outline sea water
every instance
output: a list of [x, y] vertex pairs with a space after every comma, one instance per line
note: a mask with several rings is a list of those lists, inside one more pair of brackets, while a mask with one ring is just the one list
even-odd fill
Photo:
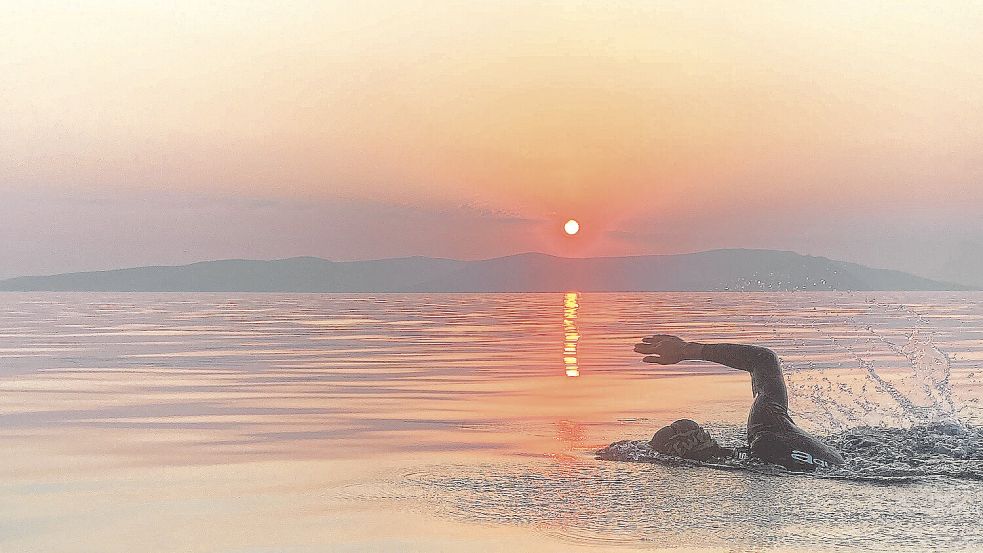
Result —
[[[710, 293], [568, 294], [417, 294], [393, 295], [0, 293], [0, 551], [387, 551], [482, 550], [891, 550], [981, 549], [983, 318], [980, 293]], [[793, 475], [771, 467], [704, 467], [652, 456], [643, 443], [661, 426], [683, 416], [704, 423], [723, 443], [740, 444], [751, 398], [748, 375], [710, 364], [643, 365], [631, 348], [638, 338], [651, 333], [674, 333], [688, 340], [752, 343], [773, 348], [784, 361], [793, 419], [844, 452], [846, 467], [812, 475]], [[600, 460], [596, 452], [622, 439], [629, 445]]]

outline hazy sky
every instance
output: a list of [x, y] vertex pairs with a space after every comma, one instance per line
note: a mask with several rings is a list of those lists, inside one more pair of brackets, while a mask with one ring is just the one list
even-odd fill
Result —
[[[531, 250], [573, 256], [679, 252], [722, 247], [780, 248], [941, 275], [942, 267], [983, 251], [983, 3], [819, 2], [448, 2], [379, 2], [76, 2], [6, 2], [0, 10], [0, 276], [236, 257], [267, 258], [309, 254], [342, 260], [417, 254], [476, 259]], [[568, 216], [582, 221], [582, 235], [563, 238], [560, 227]]]

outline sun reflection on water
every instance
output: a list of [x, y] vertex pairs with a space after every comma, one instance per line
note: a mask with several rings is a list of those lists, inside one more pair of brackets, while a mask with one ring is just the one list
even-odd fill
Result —
[[577, 344], [580, 338], [576, 325], [577, 312], [579, 305], [578, 301], [579, 297], [579, 292], [567, 292], [564, 298], [564, 316], [563, 320], [564, 332], [564, 343], [563, 356], [566, 376], [571, 377], [576, 377], [580, 375], [577, 356]]

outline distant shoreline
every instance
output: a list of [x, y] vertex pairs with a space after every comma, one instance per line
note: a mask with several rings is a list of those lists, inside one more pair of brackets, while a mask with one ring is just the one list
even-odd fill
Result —
[[421, 257], [339, 262], [313, 257], [301, 257], [269, 261], [236, 259], [199, 262], [180, 266], [152, 266], [40, 276], [17, 277], [0, 281], [0, 291], [124, 292], [323, 293], [552, 293], [569, 291], [622, 293], [637, 292], [779, 292], [840, 291], [965, 291], [977, 288], [934, 280], [907, 273], [777, 250], [729, 249], [684, 254], [618, 257], [562, 258], [536, 252], [476, 261]]

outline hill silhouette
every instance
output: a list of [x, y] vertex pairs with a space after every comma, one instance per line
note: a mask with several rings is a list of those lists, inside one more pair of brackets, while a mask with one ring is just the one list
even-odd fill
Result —
[[733, 249], [688, 254], [589, 258], [562, 258], [534, 252], [478, 261], [467, 261], [422, 257], [397, 258], [368, 261], [337, 262], [314, 257], [301, 257], [278, 260], [217, 260], [178, 266], [152, 266], [113, 270], [19, 277], [0, 281], [0, 290], [12, 291], [275, 292], [513, 292], [594, 291], [727, 291], [856, 290], [965, 290], [965, 286], [933, 280], [898, 271], [879, 269], [786, 251]]

